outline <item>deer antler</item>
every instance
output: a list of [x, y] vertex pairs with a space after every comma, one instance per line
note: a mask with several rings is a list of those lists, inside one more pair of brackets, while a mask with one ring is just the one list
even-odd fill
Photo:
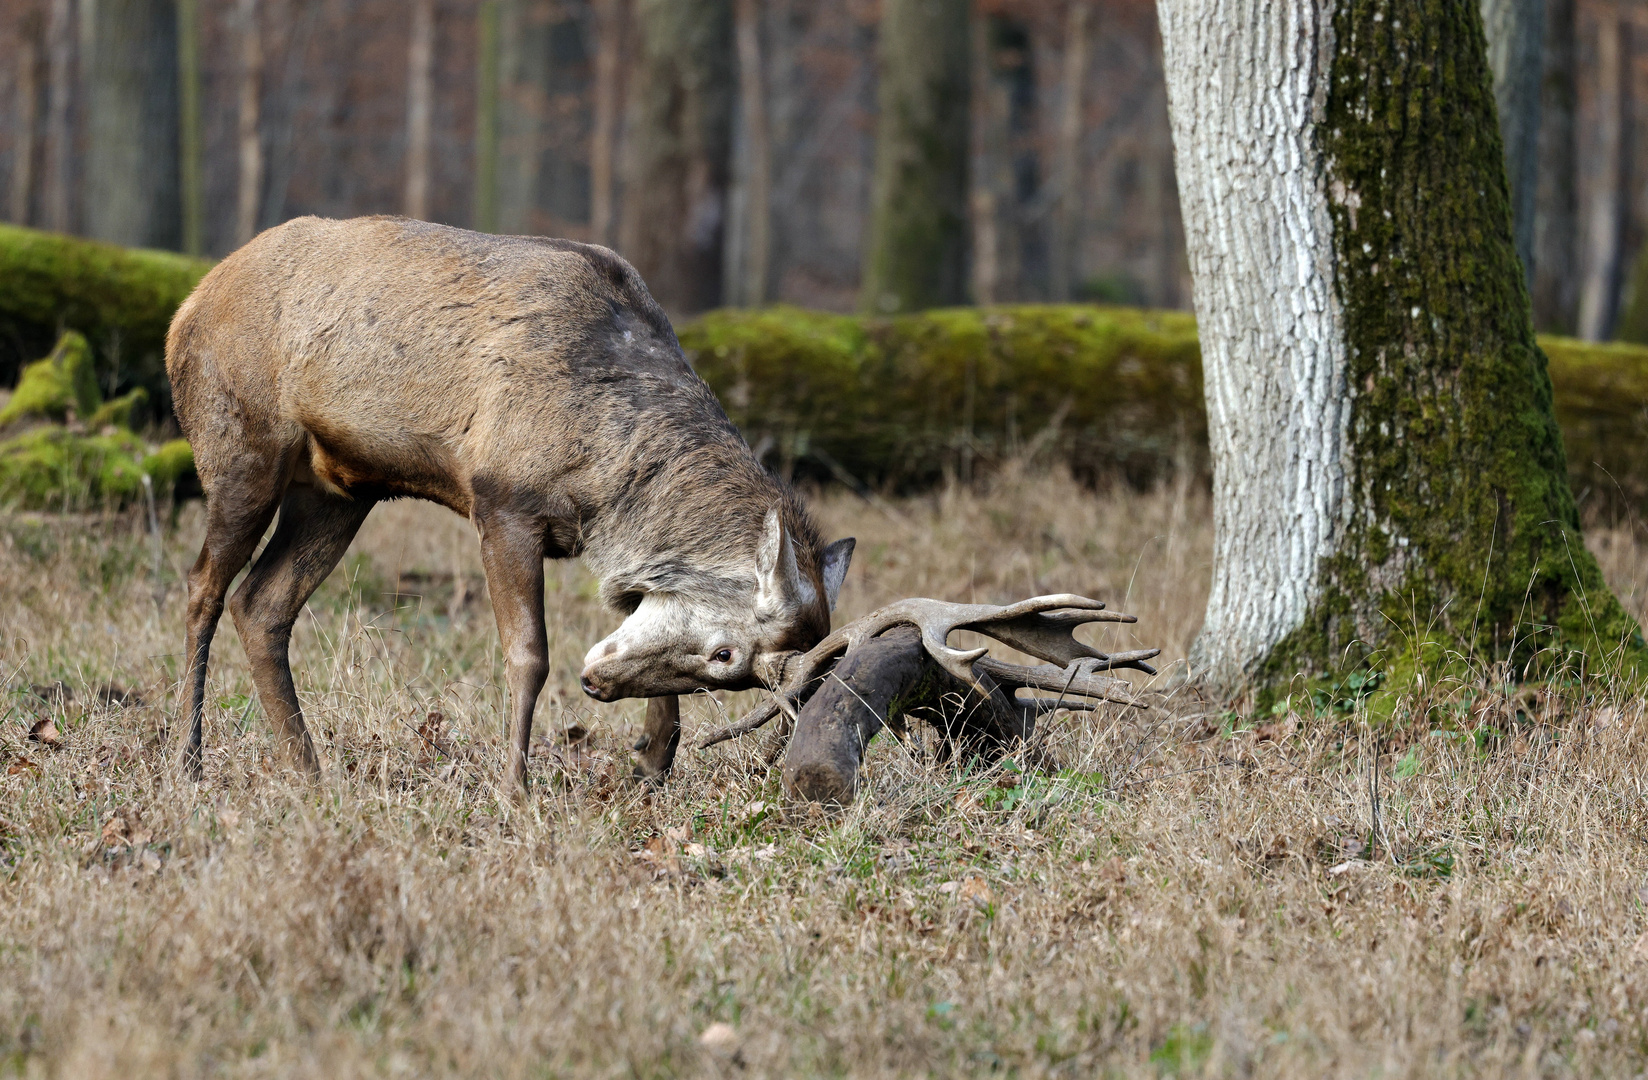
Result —
[[[782, 712], [793, 717], [800, 698], [844, 653], [902, 623], [917, 627], [927, 653], [949, 674], [988, 698], [992, 689], [978, 677], [988, 675], [1011, 699], [1019, 687], [1044, 690], [1134, 704], [1122, 680], [1096, 675], [1097, 671], [1130, 668], [1156, 674], [1145, 661], [1160, 653], [1156, 648], [1107, 655], [1074, 639], [1074, 628], [1092, 622], [1134, 623], [1135, 616], [1106, 611], [1104, 603], [1074, 594], [1052, 594], [1005, 606], [957, 604], [918, 597], [895, 602], [837, 629], [808, 652], [787, 654], [764, 673], [774, 695], [735, 723], [713, 733], [697, 743], [700, 750], [757, 729]], [[947, 637], [954, 630], [976, 631], [1049, 663], [1035, 666], [1015, 665], [987, 658], [988, 648], [961, 650], [949, 647]]]

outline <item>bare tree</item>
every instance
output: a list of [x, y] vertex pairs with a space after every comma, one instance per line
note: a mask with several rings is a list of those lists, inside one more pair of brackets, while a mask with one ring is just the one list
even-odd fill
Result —
[[761, 30], [763, 4], [758, 0], [734, 0], [734, 23], [738, 62], [739, 108], [732, 203], [734, 208], [728, 219], [724, 298], [726, 303], [754, 306], [766, 302], [771, 252], [772, 151]]
[[1531, 287], [1535, 263], [1535, 212], [1538, 181], [1539, 130], [1541, 125], [1542, 43], [1546, 28], [1545, 0], [1480, 0], [1507, 172], [1511, 193], [1516, 248]]
[[434, 0], [413, 0], [408, 50], [407, 145], [406, 159], [405, 214], [413, 219], [426, 219], [429, 214], [430, 162], [433, 89], [433, 61], [435, 30]]
[[1604, 9], [1597, 28], [1595, 79], [1595, 122], [1583, 177], [1588, 190], [1582, 203], [1585, 219], [1582, 226], [1582, 269], [1577, 332], [1584, 340], [1601, 341], [1611, 338], [1616, 320], [1625, 259], [1625, 234], [1628, 212], [1629, 160], [1626, 147], [1629, 87], [1628, 38], [1619, 15]]
[[1534, 341], [1510, 225], [1509, 198], [1476, 0], [1393, 0], [1367, 5], [1318, 0], [1280, 6], [1263, 0], [1159, 0], [1175, 147], [1203, 354], [1214, 468], [1215, 566], [1206, 620], [1193, 648], [1192, 666], [1221, 690], [1283, 688], [1294, 674], [1322, 675], [1347, 662], [1406, 672], [1436, 672], [1463, 657], [1522, 665], [1582, 648], [1594, 653], [1640, 638], [1582, 543], [1543, 356]]
[[200, 14], [197, 0], [176, 0], [179, 117], [179, 177], [182, 248], [189, 255], [202, 255], [205, 250], [205, 201], [200, 32]]
[[594, 0], [594, 17], [596, 41], [590, 158], [591, 212], [591, 238], [596, 244], [611, 245], [615, 238], [616, 172], [618, 133], [623, 93], [622, 53], [626, 26], [626, 0]]
[[1576, 133], [1575, 114], [1577, 98], [1575, 54], [1576, 21], [1575, 0], [1547, 0], [1539, 152], [1539, 173], [1535, 220], [1535, 251], [1532, 299], [1536, 327], [1553, 332], [1573, 333], [1577, 316], [1577, 248]]
[[1064, 43], [1063, 98], [1059, 114], [1053, 172], [1054, 219], [1051, 270], [1051, 287], [1054, 300], [1065, 301], [1072, 297], [1076, 281], [1075, 261], [1080, 217], [1080, 154], [1083, 131], [1083, 92], [1087, 77], [1090, 0], [1069, 0]]
[[241, 42], [237, 125], [239, 171], [237, 195], [235, 241], [237, 246], [248, 243], [257, 232], [264, 175], [260, 113], [264, 62], [258, 0], [239, 0], [237, 9]]
[[970, 72], [969, 0], [884, 0], [877, 51], [879, 76], [876, 157], [860, 304], [863, 310], [890, 313], [963, 302], [966, 297]]
[[16, 60], [15, 122], [17, 133], [9, 196], [9, 219], [17, 224], [28, 224], [30, 219], [31, 198], [33, 190], [39, 103], [39, 49], [37, 41], [38, 24], [25, 25]]
[[734, 36], [731, 0], [638, 0], [634, 9], [636, 31], [625, 158], [624, 208], [620, 227], [620, 252], [637, 267], [661, 303], [675, 311], [698, 311], [721, 302], [723, 242], [734, 104]]
[[65, 232], [72, 228], [73, 152], [72, 103], [74, 80], [74, 49], [73, 0], [51, 0], [47, 31], [48, 75], [48, 106], [45, 139], [46, 167], [44, 181], [44, 223], [48, 229]]
[[86, 90], [86, 166], [83, 177], [85, 230], [91, 237], [129, 246], [179, 248], [182, 242], [179, 181], [176, 10], [171, 0], [97, 0], [83, 8], [85, 62], [81, 73]]

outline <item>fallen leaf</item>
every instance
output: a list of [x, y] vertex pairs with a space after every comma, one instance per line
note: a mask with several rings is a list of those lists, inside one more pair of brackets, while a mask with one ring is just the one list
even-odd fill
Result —
[[589, 730], [581, 724], [575, 723], [566, 728], [563, 733], [564, 741], [569, 744], [574, 744], [585, 740], [589, 734]]
[[101, 836], [103, 846], [108, 847], [130, 846], [135, 847], [145, 846], [153, 841], [153, 833], [142, 821], [138, 811], [134, 809], [126, 809], [113, 812], [103, 825]]
[[684, 853], [690, 857], [699, 858], [703, 858], [714, 854], [704, 844], [695, 842], [685, 844], [683, 849]]
[[1340, 876], [1366, 865], [1358, 860], [1348, 860], [1329, 868], [1328, 872], [1330, 876]]
[[942, 883], [936, 887], [936, 891], [940, 893], [947, 894], [955, 893], [960, 887], [960, 883], [953, 880], [949, 880]]
[[40, 772], [40, 766], [29, 758], [20, 756], [17, 760], [10, 765], [7, 770], [7, 775], [18, 775], [29, 771]]
[[124, 844], [129, 833], [129, 827], [124, 817], [118, 813], [114, 813], [106, 820], [102, 828], [101, 839], [104, 847], [116, 847]]
[[58, 729], [52, 719], [48, 717], [37, 721], [31, 726], [28, 739], [41, 744], [51, 749], [59, 749], [62, 745], [62, 739]]
[[671, 840], [683, 844], [690, 840], [692, 836], [692, 827], [691, 822], [683, 825], [670, 827], [665, 830], [665, 835]]
[[241, 820], [241, 816], [239, 812], [234, 810], [224, 810], [219, 815], [219, 819], [223, 826], [228, 829], [237, 829]]

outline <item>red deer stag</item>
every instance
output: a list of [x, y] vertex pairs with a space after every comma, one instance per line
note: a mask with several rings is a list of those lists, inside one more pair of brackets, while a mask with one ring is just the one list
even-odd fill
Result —
[[581, 687], [594, 698], [652, 697], [640, 772], [657, 775], [668, 770], [680, 731], [670, 694], [775, 683], [784, 658], [823, 639], [852, 551], [852, 539], [825, 545], [796, 494], [763, 468], [684, 356], [667, 318], [632, 267], [608, 249], [563, 240], [493, 236], [392, 217], [334, 221], [310, 217], [267, 231], [210, 271], [173, 318], [166, 353], [176, 409], [206, 491], [207, 536], [188, 580], [186, 773], [200, 777], [207, 657], [228, 588], [279, 511], [274, 534], [227, 605], [248, 654], [259, 697], [293, 765], [313, 777], [320, 767], [303, 720], [287, 657], [291, 630], [302, 605], [336, 564], [373, 506], [384, 498], [419, 497], [440, 503], [473, 521], [506, 661], [511, 727], [508, 779], [523, 784], [535, 701], [548, 675], [542, 560], [582, 555], [601, 582], [601, 598], [628, 618], [587, 655]]

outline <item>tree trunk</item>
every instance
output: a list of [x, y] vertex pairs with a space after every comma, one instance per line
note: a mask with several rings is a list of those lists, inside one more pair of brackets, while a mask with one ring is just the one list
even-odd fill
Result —
[[404, 207], [406, 216], [421, 220], [428, 218], [431, 163], [430, 154], [433, 90], [434, 0], [413, 0], [408, 52], [407, 144]]
[[1531, 288], [1535, 264], [1535, 205], [1538, 182], [1539, 129], [1541, 125], [1542, 43], [1545, 32], [1545, 0], [1481, 0], [1480, 6], [1487, 40], [1489, 61], [1511, 195], [1515, 246]]
[[1215, 565], [1205, 624], [1191, 652], [1193, 669], [1220, 691], [1284, 689], [1293, 674], [1322, 675], [1349, 661], [1404, 676], [1493, 661], [1567, 660], [1569, 649], [1641, 645], [1638, 630], [1609, 593], [1580, 538], [1544, 357], [1534, 342], [1511, 230], [1509, 196], [1479, 13], [1473, 0], [1326, 0], [1276, 6], [1262, 0], [1160, 1], [1170, 108], [1203, 355], [1215, 480]]
[[178, 249], [181, 245], [178, 131], [180, 115], [177, 80], [177, 16], [172, 0], [83, 0], [88, 44], [82, 76], [86, 86], [86, 158], [84, 199], [85, 231], [90, 237], [126, 246]]
[[1065, 303], [1073, 298], [1077, 282], [1076, 259], [1080, 217], [1080, 178], [1084, 90], [1087, 74], [1089, 0], [1070, 0], [1064, 46], [1063, 99], [1060, 110], [1054, 168], [1054, 216], [1051, 285], [1053, 300]]
[[865, 311], [885, 314], [960, 303], [966, 301], [968, 192], [970, 47], [969, 0], [883, 0], [878, 49], [879, 90], [875, 166], [860, 305]]
[[1577, 231], [1575, 113], [1577, 96], [1575, 57], [1575, 0], [1547, 0], [1539, 153], [1539, 173], [1535, 225], [1534, 281], [1532, 302], [1536, 328], [1547, 332], [1572, 334], [1576, 324], [1578, 296], [1575, 235]]
[[638, 0], [634, 12], [637, 33], [625, 167], [625, 203], [620, 229], [620, 252], [636, 266], [661, 304], [675, 312], [694, 312], [714, 306], [721, 301], [723, 239], [733, 120], [734, 40], [731, 0]]
[[771, 185], [772, 155], [761, 39], [762, 5], [760, 0], [735, 0], [734, 11], [740, 105], [732, 205], [727, 231], [725, 302], [731, 305], [758, 306], [766, 302], [771, 250]]
[[474, 229], [485, 232], [498, 232], [498, 126], [500, 38], [500, 0], [482, 0], [477, 12], [477, 72]]
[[199, 257], [205, 250], [205, 202], [200, 53], [200, 18], [197, 0], [177, 0], [178, 83], [179, 97], [179, 179], [182, 245], [185, 253]]
[[16, 139], [9, 197], [9, 221], [26, 226], [30, 221], [31, 196], [34, 185], [35, 136], [38, 124], [39, 92], [38, 48], [35, 37], [39, 26], [26, 26], [17, 57], [15, 110]]
[[47, 229], [67, 233], [72, 228], [73, 150], [72, 103], [74, 76], [74, 37], [73, 0], [51, 0], [47, 30], [48, 76], [48, 98], [45, 140], [44, 223]]
[[263, 163], [260, 109], [263, 77], [263, 48], [258, 16], [258, 0], [239, 0], [238, 9], [241, 44], [237, 127], [239, 170], [236, 209], [236, 247], [250, 241], [257, 232], [263, 180]]
[[622, 62], [625, 21], [625, 0], [595, 0], [596, 45], [590, 161], [591, 179], [591, 237], [594, 244], [609, 245], [614, 243], [617, 144], [622, 95]]
[[1625, 29], [1619, 16], [1605, 8], [1598, 22], [1595, 77], [1596, 91], [1592, 142], [1583, 173], [1589, 190], [1583, 204], [1582, 276], [1578, 316], [1578, 336], [1588, 341], [1605, 341], [1612, 337], [1617, 312], [1624, 259], [1625, 230], [1628, 208], [1627, 110], [1629, 69]]

